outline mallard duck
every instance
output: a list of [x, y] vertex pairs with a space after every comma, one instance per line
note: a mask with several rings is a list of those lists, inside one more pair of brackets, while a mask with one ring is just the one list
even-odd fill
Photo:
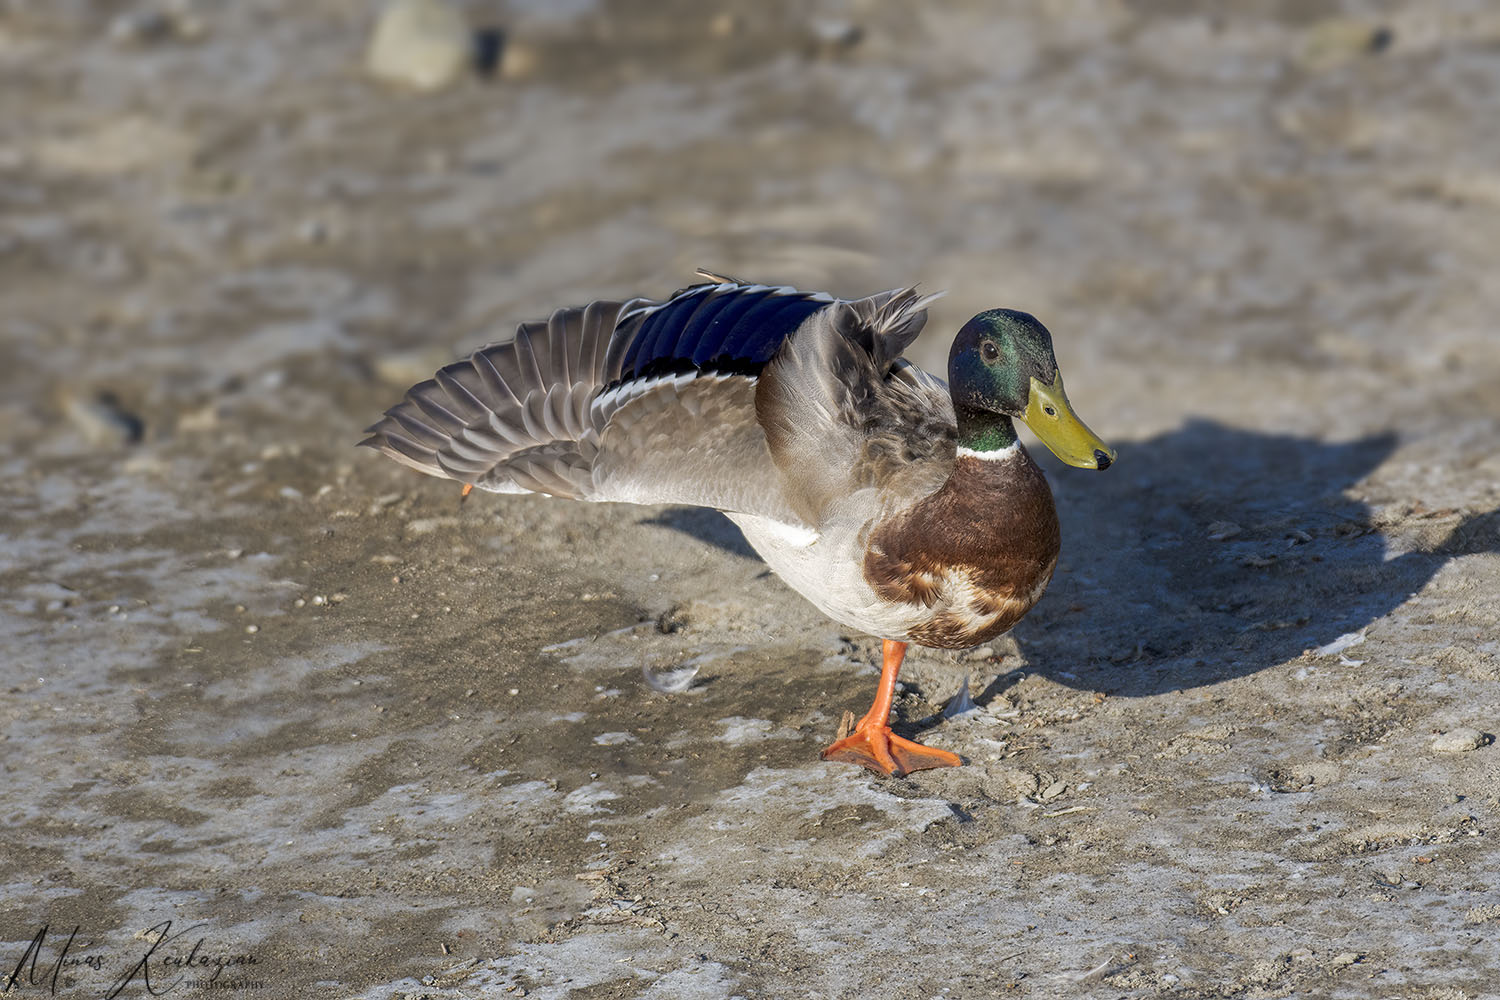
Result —
[[698, 273], [706, 279], [663, 300], [596, 301], [519, 327], [513, 339], [484, 347], [411, 388], [361, 443], [421, 472], [497, 493], [538, 493], [579, 500], [704, 506], [723, 511], [780, 578], [839, 624], [883, 638], [883, 669], [872, 708], [821, 754], [824, 759], [856, 763], [888, 776], [961, 763], [959, 756], [894, 735], [888, 724], [894, 688], [908, 643], [960, 649], [989, 641], [1014, 626], [1040, 599], [1058, 562], [1059, 527], [1048, 483], [1015, 434], [1019, 418], [1066, 464], [1104, 470], [1116, 454], [1072, 413], [1046, 327], [1026, 313], [998, 308], [977, 314], [958, 331], [949, 354], [947, 384], [900, 357], [922, 329], [931, 299], [908, 287], [853, 300]]

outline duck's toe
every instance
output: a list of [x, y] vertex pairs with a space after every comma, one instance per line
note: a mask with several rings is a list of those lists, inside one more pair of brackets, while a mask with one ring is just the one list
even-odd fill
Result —
[[865, 724], [821, 752], [821, 759], [856, 764], [884, 775], [898, 777], [920, 770], [962, 765], [962, 759], [952, 752], [926, 746], [896, 735], [885, 724]]

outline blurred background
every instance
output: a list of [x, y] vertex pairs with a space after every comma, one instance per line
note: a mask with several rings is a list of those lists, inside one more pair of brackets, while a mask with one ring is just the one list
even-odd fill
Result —
[[[1143, 436], [1196, 412], [1333, 435], [1438, 421], [1423, 387], [1442, 379], [1448, 401], [1494, 379], [1499, 131], [1494, 129], [1500, 13], [1484, 2], [1201, 5], [1072, 0], [1032, 4], [472, 2], [378, 4], [348, 0], [123, 3], [7, 0], [0, 8], [0, 148], [6, 423], [32, 444], [60, 432], [39, 390], [56, 389], [87, 434], [101, 388], [142, 421], [146, 437], [251, 434], [254, 424], [296, 416], [322, 425], [331, 448], [368, 416], [313, 399], [357, 389], [372, 374], [399, 388], [451, 354], [505, 334], [518, 322], [594, 297], [669, 293], [700, 267], [853, 296], [911, 281], [948, 290], [931, 328], [946, 334], [976, 310], [1000, 304], [1035, 312], [1052, 328], [1082, 413], [1120, 437]], [[932, 334], [917, 353], [940, 368], [947, 337]], [[302, 382], [320, 392], [267, 391], [263, 380]]]
[[[44, 920], [119, 940], [173, 912], [265, 957], [276, 995], [298, 996], [317, 973], [366, 997], [397, 996], [464, 957], [502, 987], [605, 996], [848, 995], [849, 983], [925, 996], [1052, 995], [1106, 979], [1117, 995], [1391, 995], [1480, 996], [1500, 962], [1482, 923], [1500, 917], [1482, 825], [1500, 809], [1494, 754], [1500, 582], [1500, 7], [1488, 0], [745, 2], [590, 0], [0, 0], [0, 620], [10, 813], [0, 858], [0, 936], [21, 948]], [[854, 297], [909, 283], [946, 290], [912, 356], [941, 373], [952, 332], [973, 313], [999, 305], [1034, 312], [1051, 330], [1078, 414], [1120, 450], [1118, 465], [1097, 478], [1047, 464], [1064, 522], [1064, 556], [1050, 594], [1012, 637], [967, 659], [914, 652], [899, 713], [907, 726], [936, 712], [968, 671], [989, 715], [930, 734], [977, 766], [881, 787], [816, 762], [842, 708], [867, 703], [875, 645], [839, 632], [772, 579], [722, 521], [694, 514], [480, 496], [459, 514], [454, 490], [352, 448], [377, 414], [439, 365], [560, 306], [682, 288], [697, 268]], [[705, 661], [714, 680], [675, 704], [644, 691], [639, 668]], [[629, 959], [633, 987], [590, 973]], [[888, 941], [939, 941], [897, 956]], [[819, 908], [842, 892], [848, 920]]]

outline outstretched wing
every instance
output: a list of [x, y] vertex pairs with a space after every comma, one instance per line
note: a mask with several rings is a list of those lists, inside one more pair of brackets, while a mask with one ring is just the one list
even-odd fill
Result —
[[597, 302], [583, 308], [559, 310], [547, 322], [522, 324], [512, 340], [484, 348], [417, 385], [372, 428], [364, 443], [424, 473], [456, 479], [496, 492], [532, 491], [582, 499], [687, 503], [791, 519], [755, 413], [754, 398], [760, 373], [794, 331], [838, 301], [825, 294], [719, 280], [681, 290], [665, 301]]
[[454, 479], [496, 492], [539, 492], [578, 498], [586, 495], [597, 437], [593, 432], [589, 408], [600, 386], [604, 361], [622, 313], [641, 304], [599, 301], [582, 308], [558, 310], [545, 322], [521, 324], [511, 341], [485, 346], [465, 360], [442, 367], [433, 377], [410, 388], [404, 398], [367, 431], [371, 436], [360, 443], [428, 475]]

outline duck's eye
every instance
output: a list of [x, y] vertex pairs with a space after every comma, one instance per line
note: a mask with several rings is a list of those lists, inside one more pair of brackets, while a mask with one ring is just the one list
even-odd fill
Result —
[[1056, 417], [1056, 411], [1054, 407], [1050, 405], [1044, 405], [1043, 409], [1046, 415], [1050, 417]]
[[982, 358], [987, 362], [994, 362], [999, 356], [999, 351], [997, 346], [991, 341], [984, 341], [981, 345], [980, 349]]

